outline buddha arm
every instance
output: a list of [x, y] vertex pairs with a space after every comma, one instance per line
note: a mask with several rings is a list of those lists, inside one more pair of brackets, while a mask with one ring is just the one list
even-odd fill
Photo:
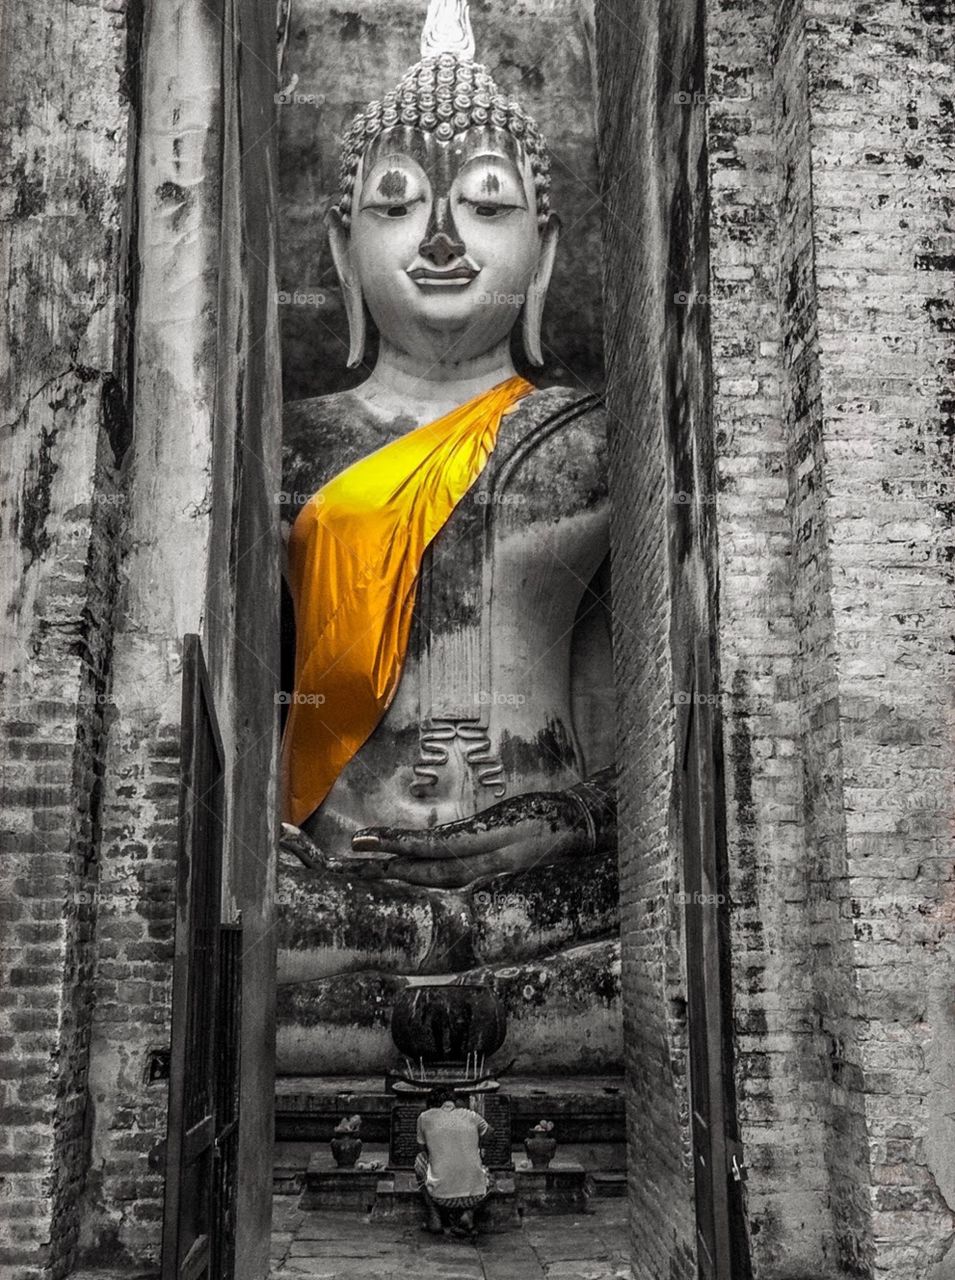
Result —
[[531, 792], [508, 798], [470, 817], [425, 830], [385, 827], [372, 828], [356, 833], [353, 839], [354, 853], [394, 854], [392, 861], [377, 864], [377, 875], [435, 888], [460, 888], [483, 878], [582, 857], [614, 847], [616, 836], [616, 793], [613, 766], [609, 766], [571, 789], [551, 792]]

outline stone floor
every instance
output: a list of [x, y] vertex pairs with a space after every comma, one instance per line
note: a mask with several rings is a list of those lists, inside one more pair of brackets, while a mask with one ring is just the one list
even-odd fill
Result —
[[631, 1280], [626, 1225], [627, 1201], [620, 1199], [594, 1200], [592, 1213], [554, 1217], [529, 1217], [512, 1232], [483, 1236], [474, 1244], [447, 1237], [436, 1239], [417, 1228], [347, 1213], [301, 1211], [297, 1206], [297, 1197], [276, 1196], [273, 1224], [271, 1280], [404, 1280]]

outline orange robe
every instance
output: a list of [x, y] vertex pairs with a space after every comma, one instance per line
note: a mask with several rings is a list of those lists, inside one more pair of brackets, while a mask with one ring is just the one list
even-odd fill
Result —
[[289, 541], [289, 581], [295, 608], [296, 653], [294, 690], [282, 744], [282, 771], [285, 820], [299, 826], [320, 806], [340, 773], [374, 730], [396, 693], [407, 651], [418, 576], [424, 552], [481, 473], [492, 452], [503, 415], [534, 387], [516, 375], [431, 423], [415, 429], [347, 468], [313, 495], [297, 517]]

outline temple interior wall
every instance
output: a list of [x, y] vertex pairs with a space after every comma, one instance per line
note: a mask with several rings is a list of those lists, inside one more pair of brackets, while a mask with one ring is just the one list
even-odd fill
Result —
[[260, 1275], [265, 1266], [269, 1213], [273, 1015], [274, 773], [276, 752], [278, 400], [274, 262], [274, 31], [259, 5], [233, 6], [224, 45], [215, 14], [205, 6], [184, 3], [155, 10], [145, 31], [138, 194], [140, 274], [136, 314], [133, 439], [123, 478], [128, 501], [122, 566], [123, 597], [114, 640], [113, 698], [117, 713], [111, 730], [104, 804], [104, 853], [99, 905], [102, 928], [91, 1072], [92, 1162], [86, 1192], [84, 1259], [91, 1264], [123, 1252], [135, 1263], [157, 1259], [161, 1230], [166, 1081], [148, 1079], [153, 1053], [168, 1045], [178, 823], [178, 739], [181, 636], [192, 630], [202, 635], [226, 757], [226, 824], [222, 919], [243, 925], [240, 1165], [237, 1247], [239, 1274]]
[[[676, 263], [683, 303], [709, 316], [715, 482], [694, 499], [712, 515], [716, 538], [701, 545], [719, 654], [727, 831], [736, 1105], [749, 1174], [744, 1198], [755, 1275], [948, 1276], [952, 1262], [951, 1161], [941, 1153], [947, 1124], [937, 1098], [951, 1052], [951, 1006], [937, 997], [937, 973], [947, 972], [952, 863], [942, 816], [951, 799], [933, 762], [951, 757], [940, 639], [950, 553], [950, 370], [939, 345], [950, 313], [934, 274], [952, 266], [944, 247], [947, 103], [938, 98], [946, 15], [937, 8], [901, 9], [877, 19], [853, 5], [646, 10], [637, 21], [626, 5], [598, 10], [604, 166], [635, 160], [660, 180], [632, 214], [645, 236], [627, 235], [619, 204], [608, 216], [607, 351], [611, 406], [647, 405], [647, 433], [621, 431], [615, 447], [616, 636], [626, 820], [620, 854], [635, 1259], [649, 1255], [646, 1274], [691, 1274], [692, 1218], [683, 1028], [678, 1017], [683, 992], [681, 923], [659, 906], [680, 882], [669, 808], [680, 806], [672, 701], [680, 689], [680, 635], [700, 616], [688, 608], [685, 518], [667, 508], [683, 485], [661, 421], [672, 381], [693, 359], [702, 328], [666, 309], [681, 200], [708, 206], [709, 273], [702, 284], [686, 240]], [[673, 116], [706, 112], [706, 151], [675, 169], [660, 161], [694, 130]], [[706, 83], [688, 75], [692, 23], [706, 22]], [[653, 697], [635, 672], [640, 660], [654, 670]], [[682, 422], [686, 410], [670, 396], [669, 415]], [[635, 29], [630, 44], [616, 38], [624, 23]], [[622, 546], [645, 549], [635, 563]]]
[[[63, 1276], [76, 1265], [154, 1266], [160, 1245], [177, 843], [181, 639], [188, 630], [203, 635], [227, 756], [227, 827], [222, 918], [242, 917], [245, 942], [237, 1275], [260, 1276], [266, 1271], [271, 1197], [274, 830], [271, 805], [276, 737], [278, 360], [274, 268], [274, 22], [258, 4], [229, 5], [229, 48], [212, 8], [186, 1], [153, 8], [145, 35], [140, 10], [111, 3], [55, 13], [45, 5], [4, 15], [3, 103], [18, 184], [3, 224], [9, 307], [4, 343], [17, 368], [3, 418], [14, 448], [4, 455], [4, 729], [2, 900], [4, 914], [2, 1179], [3, 1271], [10, 1277]], [[240, 41], [252, 65], [234, 69]]]
[[[802, 20], [798, 6], [753, 7], [715, 17], [708, 31], [713, 64], [710, 74], [711, 287], [717, 468], [715, 503], [719, 535], [719, 621], [731, 871], [738, 1108], [750, 1179], [746, 1200], [756, 1267], [771, 1275], [802, 1267], [806, 1274], [828, 1274], [835, 1263], [827, 1134], [834, 1123], [820, 1063], [827, 1049], [813, 1004], [820, 983], [830, 982], [833, 998], [843, 998], [848, 958], [837, 937], [836, 909], [822, 898], [810, 911], [809, 865], [814, 854], [838, 838], [839, 791], [819, 787], [833, 745], [813, 710], [819, 690], [828, 687], [824, 494], [814, 487], [802, 512], [793, 492], [796, 440], [810, 433], [817, 406], [813, 393], [812, 209]], [[859, 1152], [842, 1132], [839, 1141], [848, 1174]], [[814, 519], [821, 538], [799, 538], [804, 522]], [[830, 949], [817, 966], [813, 929]], [[781, 367], [785, 351], [800, 355], [789, 370]], [[820, 602], [812, 617], [804, 609], [807, 601]]]
[[4, 1094], [0, 1114], [0, 1266], [6, 1276], [62, 1275], [72, 1260], [80, 1230], [78, 1203], [89, 1165], [88, 1096], [89, 1045], [94, 1011], [95, 924], [113, 612], [117, 585], [115, 537], [122, 516], [117, 471], [129, 432], [122, 360], [126, 333], [123, 302], [125, 185], [128, 135], [124, 22], [104, 7], [72, 7], [52, 21], [42, 6], [3, 14], [0, 107], [7, 174], [0, 234], [6, 318], [2, 332], [3, 442], [0, 448], [0, 592], [0, 716], [4, 738], [0, 829], [0, 937], [2, 944], [0, 1067]]
[[674, 494], [709, 491], [708, 322], [706, 310], [685, 300], [707, 292], [705, 145], [702, 114], [681, 108], [677, 93], [694, 91], [701, 78], [702, 38], [695, 4], [644, 5], [637, 14], [626, 4], [601, 6], [597, 15], [599, 141], [606, 209], [604, 279], [611, 453], [615, 660], [618, 698], [619, 840], [628, 1132], [628, 1175], [636, 1277], [695, 1277], [695, 1226], [688, 1126], [686, 991], [680, 894], [682, 884], [677, 691], [691, 688], [694, 639], [710, 634], [710, 511], [702, 504], [675, 501]]

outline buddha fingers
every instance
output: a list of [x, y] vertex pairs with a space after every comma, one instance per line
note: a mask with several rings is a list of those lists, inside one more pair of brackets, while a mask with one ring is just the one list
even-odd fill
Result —
[[355, 854], [374, 852], [397, 855], [380, 873], [390, 878], [434, 888], [462, 888], [480, 878], [554, 862], [591, 851], [590, 831], [573, 799], [563, 792], [544, 793], [536, 792], [510, 798], [474, 816], [426, 830], [391, 828], [371, 828], [355, 834], [352, 844]]
[[476, 854], [490, 852], [535, 834], [539, 824], [541, 837], [581, 825], [580, 814], [566, 792], [529, 792], [500, 802], [469, 817], [426, 829], [387, 827], [364, 828], [352, 837], [352, 847], [355, 852], [386, 852], [418, 858], [436, 859], [470, 857]]
[[486, 878], [509, 872], [527, 871], [541, 864], [551, 865], [583, 852], [581, 839], [576, 833], [564, 832], [545, 843], [540, 838], [524, 838], [489, 853], [472, 854], [466, 858], [447, 858], [428, 861], [417, 858], [397, 858], [382, 868], [382, 876], [412, 885], [438, 889], [460, 889]]

